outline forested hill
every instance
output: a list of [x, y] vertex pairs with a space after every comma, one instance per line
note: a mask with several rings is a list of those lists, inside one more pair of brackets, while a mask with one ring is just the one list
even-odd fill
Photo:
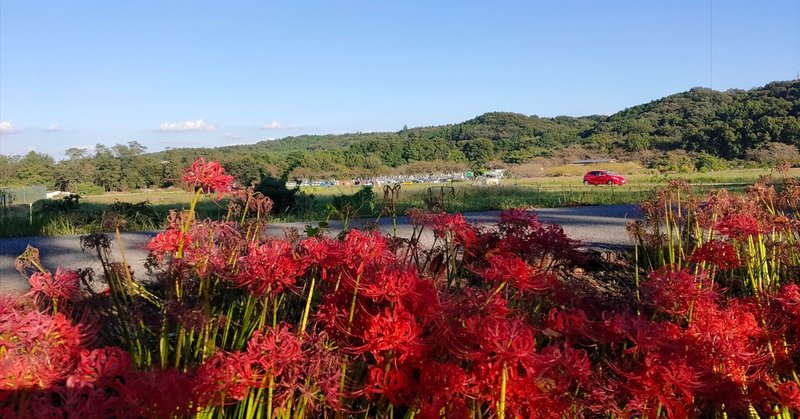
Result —
[[749, 90], [733, 90], [722, 92], [698, 88], [621, 111], [600, 122], [584, 136], [590, 141], [601, 135], [608, 135], [612, 141], [627, 149], [641, 149], [653, 146], [667, 150], [680, 148], [690, 151], [703, 151], [726, 159], [743, 158], [747, 150], [775, 142], [800, 146], [800, 80], [786, 82], [774, 82], [760, 88]]
[[399, 132], [291, 137], [283, 139], [226, 148], [226, 152], [268, 153], [283, 161], [315, 172], [329, 166], [339, 169], [375, 168], [382, 166], [395, 167], [417, 161], [445, 160], [484, 163], [490, 160], [501, 160], [509, 164], [522, 163], [534, 157], [550, 157], [566, 147], [580, 148], [588, 151], [614, 155], [637, 153], [645, 150], [702, 152], [728, 160], [748, 158], [747, 152], [776, 142], [800, 147], [800, 81], [773, 82], [753, 90], [732, 90], [721, 92], [703, 88], [696, 88], [623, 110], [610, 116], [559, 117], [547, 118], [504, 112], [491, 112], [461, 123], [452, 125], [404, 129]]
[[747, 150], [773, 142], [800, 146], [800, 81], [772, 83], [752, 90], [732, 90], [721, 92], [703, 88], [697, 88], [623, 110], [610, 116], [566, 117], [545, 118], [505, 112], [491, 112], [455, 125], [414, 128], [394, 133], [378, 133], [290, 137], [280, 140], [226, 148], [230, 150], [253, 151], [260, 150], [281, 154], [349, 148], [359, 151], [372, 149], [393, 148], [379, 143], [396, 142], [403, 146], [403, 152], [391, 153], [384, 158], [384, 163], [392, 167], [413, 160], [430, 160], [440, 148], [468, 151], [470, 141], [486, 139], [491, 141], [495, 157], [511, 163], [522, 161], [535, 156], [546, 156], [554, 150], [574, 144], [591, 149], [620, 150], [632, 152], [647, 149], [701, 151], [727, 159], [744, 158]]
[[[467, 121], [451, 125], [411, 128], [393, 132], [334, 135], [298, 136], [252, 144], [209, 149], [174, 149], [146, 154], [138, 143], [99, 148], [94, 156], [72, 150], [67, 161], [56, 163], [46, 156], [33, 153], [23, 157], [0, 157], [0, 179], [5, 183], [31, 183], [35, 177], [42, 182], [65, 186], [79, 182], [92, 182], [107, 189], [125, 189], [168, 184], [179, 170], [199, 155], [218, 160], [245, 183], [257, 180], [263, 175], [295, 177], [368, 176], [394, 170], [415, 171], [442, 170], [469, 165], [478, 168], [492, 161], [501, 161], [510, 165], [524, 163], [535, 158], [549, 158], [569, 155], [606, 156], [640, 160], [652, 166], [659, 155], [662, 161], [675, 155], [703, 161], [745, 159], [757, 160], [777, 155], [790, 159], [797, 158], [800, 144], [800, 80], [773, 83], [750, 90], [732, 90], [721, 92], [703, 88], [696, 88], [626, 109], [609, 116], [560, 117], [548, 118], [503, 112], [490, 112]], [[76, 172], [88, 174], [79, 179]], [[79, 163], [80, 169], [68, 168]]]

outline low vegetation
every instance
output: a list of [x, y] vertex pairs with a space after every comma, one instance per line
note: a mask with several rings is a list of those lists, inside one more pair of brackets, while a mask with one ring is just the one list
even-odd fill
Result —
[[[198, 161], [183, 178], [195, 191], [186, 210], [170, 214], [167, 228], [149, 243], [151, 278], [135, 277], [124, 259], [119, 264], [109, 253], [109, 236], [94, 234], [82, 237], [82, 244], [100, 258], [102, 271], [43, 270], [36, 250], [30, 248], [17, 259], [17, 268], [30, 279], [32, 291], [19, 299], [1, 297], [0, 410], [4, 416], [159, 417], [330, 417], [350, 415], [369, 417], [722, 417], [775, 416], [788, 419], [800, 413], [800, 286], [797, 281], [800, 270], [800, 183], [791, 177], [776, 185], [766, 177], [739, 196], [720, 191], [698, 197], [685, 182], [672, 181], [642, 205], [646, 218], [629, 227], [638, 244], [631, 258], [601, 259], [567, 237], [559, 226], [540, 223], [535, 213], [514, 209], [502, 212], [496, 229], [483, 229], [466, 223], [461, 215], [413, 210], [408, 213], [417, 230], [410, 240], [397, 240], [374, 232], [353, 230], [335, 239], [316, 229], [307, 237], [262, 238], [272, 201], [251, 189], [231, 191], [224, 221], [202, 220], [194, 210], [205, 197], [215, 202], [231, 180], [217, 164]], [[435, 232], [433, 244], [417, 240], [425, 228]]]
[[[408, 209], [417, 208], [455, 212], [468, 212], [523, 208], [637, 203], [649, 198], [657, 189], [676, 177], [647, 174], [646, 170], [632, 168], [628, 184], [623, 187], [589, 187], [582, 185], [580, 175], [524, 179], [511, 178], [503, 180], [499, 186], [484, 187], [478, 182], [459, 182], [436, 184], [412, 184], [389, 186], [395, 190], [388, 201], [384, 187], [319, 187], [287, 188], [280, 179], [267, 180], [255, 189], [273, 199], [272, 222], [293, 221], [328, 221], [333, 219], [349, 221], [355, 218], [374, 218], [405, 214]], [[62, 205], [63, 200], [43, 200], [32, 206], [24, 205], [10, 206], [1, 219], [0, 237], [51, 236], [86, 234], [92, 232], [112, 231], [119, 224], [120, 229], [130, 231], [152, 231], [166, 228], [166, 218], [170, 211], [185, 209], [193, 194], [184, 190], [173, 189], [132, 193], [115, 193], [75, 198], [69, 206]], [[698, 173], [682, 177], [689, 182], [696, 193], [703, 193], [721, 188], [737, 193], [744, 193], [746, 186], [772, 171], [761, 169]], [[197, 204], [195, 211], [202, 219], [222, 220], [227, 214], [227, 198], [219, 202], [204, 201]], [[800, 176], [800, 168], [774, 173], [775, 181]], [[583, 174], [587, 167], [568, 165], [569, 173]], [[602, 166], [619, 170], [620, 165]]]

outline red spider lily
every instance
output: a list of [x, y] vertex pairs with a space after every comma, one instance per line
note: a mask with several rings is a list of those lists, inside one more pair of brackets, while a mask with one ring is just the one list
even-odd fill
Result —
[[645, 356], [640, 369], [633, 372], [627, 373], [618, 371], [626, 380], [625, 386], [628, 390], [631, 397], [626, 406], [626, 413], [630, 415], [640, 415], [654, 418], [659, 410], [666, 413], [670, 417], [689, 417], [698, 414], [692, 410], [695, 389], [700, 385], [696, 372], [687, 364], [685, 359], [671, 357], [664, 359], [656, 353], [650, 353]]
[[182, 176], [183, 183], [191, 187], [198, 188], [207, 193], [216, 192], [228, 192], [233, 181], [233, 176], [226, 175], [223, 167], [218, 163], [214, 161], [206, 162], [203, 157], [198, 157], [191, 166]]
[[795, 320], [800, 322], [800, 285], [796, 284], [787, 284], [780, 289], [778, 293], [774, 294], [772, 298], [780, 303], [785, 313]]
[[419, 359], [424, 355], [425, 346], [421, 338], [422, 331], [412, 314], [396, 306], [394, 310], [388, 308], [378, 315], [370, 317], [368, 324], [363, 336], [364, 346], [356, 349], [360, 352], [370, 352], [380, 365], [384, 360], [395, 359], [402, 363], [410, 359]]
[[732, 269], [740, 267], [742, 263], [737, 254], [736, 250], [731, 244], [717, 240], [710, 240], [694, 250], [690, 260], [696, 263], [707, 263], [723, 270]]
[[534, 264], [543, 264], [552, 259], [559, 264], [580, 262], [583, 258], [577, 250], [581, 243], [568, 238], [560, 226], [553, 224], [543, 224], [538, 221], [538, 216], [523, 209], [512, 209], [501, 212], [497, 236], [493, 239], [497, 242], [493, 245], [500, 250], [510, 252]]
[[585, 339], [596, 341], [600, 340], [597, 336], [596, 324], [588, 319], [586, 312], [578, 308], [574, 308], [564, 311], [554, 308], [549, 312], [547, 324], [549, 328], [544, 331], [546, 335], [550, 336], [563, 338], [568, 343]]
[[56, 394], [63, 402], [63, 414], [67, 417], [148, 417], [165, 418], [190, 416], [197, 408], [189, 376], [173, 369], [146, 371], [137, 371], [130, 369], [129, 363], [117, 348], [105, 348], [91, 353], [82, 363], [85, 372], [91, 374], [89, 382], [83, 377], [67, 382], [67, 387], [54, 389]]
[[235, 403], [244, 399], [254, 384], [254, 378], [249, 354], [241, 352], [225, 353], [220, 351], [204, 362], [197, 370], [193, 390], [197, 396], [200, 406], [217, 406]]
[[699, 301], [716, 301], [720, 296], [718, 291], [708, 282], [703, 274], [694, 275], [684, 270], [673, 272], [669, 266], [650, 273], [642, 286], [643, 299], [656, 310], [665, 313], [684, 316], [688, 314], [693, 305]]
[[318, 413], [328, 408], [339, 412], [342, 408], [341, 403], [342, 399], [339, 387], [342, 370], [342, 366], [346, 359], [342, 353], [330, 345], [330, 339], [324, 334], [313, 333], [304, 335], [303, 344], [303, 350], [304, 356], [302, 365], [297, 367], [294, 378], [294, 386], [299, 394], [304, 397], [310, 409]]
[[296, 287], [296, 283], [300, 276], [304, 273], [305, 267], [301, 260], [297, 257], [288, 243], [284, 241], [271, 240], [261, 244], [250, 243], [247, 255], [239, 258], [240, 272], [232, 280], [238, 286], [246, 289], [254, 296], [261, 297], [280, 294], [286, 289], [292, 289]]
[[274, 377], [289, 373], [295, 372], [303, 358], [301, 343], [296, 334], [291, 332], [289, 324], [281, 323], [275, 328], [269, 328], [264, 331], [256, 330], [247, 344], [247, 352], [250, 362], [259, 367], [263, 374], [270, 374]]
[[189, 239], [184, 244], [182, 261], [194, 269], [199, 276], [205, 277], [213, 273], [221, 277], [230, 277], [231, 262], [236, 256], [232, 254], [238, 251], [241, 247], [242, 235], [235, 223], [220, 221], [206, 221], [193, 223], [185, 237]]
[[469, 384], [465, 371], [454, 363], [442, 363], [434, 361], [428, 361], [419, 370], [419, 384], [417, 406], [420, 410], [418, 416], [422, 418], [442, 418], [442, 413], [447, 417], [469, 417], [469, 411], [466, 405], [466, 400], [469, 394]]
[[234, 214], [241, 214], [242, 210], [247, 209], [249, 217], [267, 217], [272, 209], [273, 205], [273, 201], [259, 192], [254, 191], [252, 187], [241, 189], [232, 192], [228, 206]]
[[61, 313], [51, 316], [35, 311], [24, 312], [20, 310], [8, 310], [0, 320], [0, 359], [0, 390], [13, 390], [33, 387], [46, 388], [66, 378], [77, 362], [84, 335], [83, 331], [72, 323]]
[[418, 372], [412, 365], [401, 363], [386, 369], [384, 366], [369, 366], [367, 382], [365, 388], [367, 395], [383, 395], [393, 406], [409, 406], [412, 402], [416, 394], [417, 383], [415, 377]]
[[34, 273], [29, 279], [31, 287], [29, 294], [33, 296], [38, 301], [43, 298], [52, 300], [61, 299], [68, 301], [72, 301], [79, 295], [80, 281], [80, 277], [78, 273], [72, 270], [62, 270], [59, 266], [54, 277], [49, 271], [45, 273], [39, 272]]
[[405, 297], [414, 293], [420, 279], [415, 270], [408, 268], [403, 269], [398, 267], [390, 266], [378, 272], [368, 271], [370, 275], [363, 275], [359, 289], [359, 294], [365, 297], [376, 299], [385, 299], [392, 302], [398, 302]]
[[337, 268], [341, 259], [343, 251], [343, 245], [340, 241], [327, 238], [315, 237], [311, 237], [300, 241], [297, 246], [297, 252], [298, 256], [306, 266], [319, 268], [320, 274], [320, 278], [325, 281], [329, 278], [328, 274], [329, 270]]
[[695, 305], [693, 318], [686, 332], [697, 357], [706, 365], [709, 371], [715, 371], [724, 375], [724, 380], [729, 380], [741, 386], [760, 374], [769, 358], [766, 349], [759, 344], [765, 333], [755, 316], [755, 304], [744, 303], [732, 298], [723, 308], [714, 303], [698, 301]]
[[522, 320], [513, 318], [504, 320], [493, 318], [480, 319], [476, 318], [466, 324], [467, 330], [472, 330], [476, 337], [478, 346], [469, 357], [485, 363], [490, 367], [492, 376], [486, 378], [494, 381], [495, 385], [499, 383], [499, 374], [504, 365], [508, 365], [513, 370], [526, 370], [531, 371], [534, 363], [535, 345], [534, 332], [530, 326]]
[[450, 232], [455, 243], [460, 245], [467, 249], [471, 249], [477, 240], [477, 232], [474, 226], [468, 223], [462, 214], [457, 213], [455, 214], [440, 214], [433, 217], [429, 220], [430, 226], [437, 237], [442, 238], [446, 236]]
[[75, 388], [86, 387], [94, 387], [94, 383], [103, 380], [113, 380], [126, 375], [131, 372], [132, 368], [130, 355], [122, 349], [117, 347], [107, 347], [99, 349], [81, 351], [81, 358], [76, 370], [67, 380], [67, 386]]
[[743, 214], [734, 214], [725, 218], [716, 224], [715, 228], [721, 234], [727, 237], [733, 238], [738, 240], [745, 239], [749, 236], [756, 236], [762, 233], [757, 219], [751, 216]]
[[363, 232], [356, 230], [351, 230], [344, 239], [342, 247], [342, 252], [340, 256], [340, 263], [352, 271], [350, 275], [355, 278], [362, 273], [368, 264], [381, 264], [390, 261], [394, 256], [389, 252], [387, 239], [379, 233], [373, 231]]
[[777, 386], [777, 391], [778, 401], [781, 406], [787, 409], [791, 412], [792, 411], [796, 414], [800, 414], [800, 388], [797, 383], [791, 381], [787, 381]]
[[156, 235], [148, 244], [148, 249], [152, 254], [156, 256], [157, 260], [162, 261], [165, 255], [177, 252], [182, 247], [187, 248], [191, 243], [192, 239], [190, 235], [182, 232], [178, 229], [170, 228]]
[[439, 214], [432, 213], [418, 208], [411, 208], [406, 211], [406, 215], [409, 219], [412, 225], [422, 227], [427, 227], [431, 226], [435, 217], [439, 215]]
[[512, 254], [501, 253], [493, 255], [488, 258], [488, 267], [480, 271], [480, 275], [486, 280], [496, 285], [507, 283], [515, 288], [525, 292], [540, 292], [548, 290], [553, 282], [552, 276], [542, 273], [528, 265], [524, 260]]

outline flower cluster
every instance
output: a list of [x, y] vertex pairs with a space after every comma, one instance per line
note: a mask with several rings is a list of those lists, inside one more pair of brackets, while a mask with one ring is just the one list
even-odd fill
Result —
[[[323, 233], [300, 239], [264, 237], [262, 221], [270, 201], [247, 190], [237, 192], [227, 221], [197, 220], [192, 212], [171, 215], [170, 227], [150, 242], [152, 283], [129, 282], [126, 266], [103, 259], [108, 292], [96, 293], [72, 271], [58, 270], [54, 276], [42, 269], [30, 276], [32, 291], [22, 300], [0, 299], [0, 416], [168, 417], [258, 417], [411, 416], [424, 418], [533, 417], [686, 417], [800, 414], [800, 389], [796, 380], [800, 358], [800, 296], [796, 224], [787, 213], [725, 211], [707, 219], [697, 215], [704, 205], [685, 201], [689, 186], [675, 182], [673, 192], [661, 192], [649, 208], [667, 219], [635, 227], [642, 237], [660, 237], [659, 245], [641, 244], [642, 257], [651, 263], [640, 280], [635, 270], [613, 292], [571, 272], [590, 257], [556, 225], [541, 223], [533, 211], [503, 210], [497, 228], [477, 228], [459, 214], [409, 213], [418, 227], [411, 240], [392, 239], [376, 232], [353, 230], [332, 239]], [[217, 163], [197, 160], [185, 179], [203, 192], [224, 191], [230, 183]], [[784, 202], [761, 187], [761, 202]], [[431, 246], [421, 245], [424, 228], [434, 231]], [[675, 248], [657, 247], [680, 240]], [[772, 240], [780, 235], [788, 245]], [[607, 270], [624, 270], [622, 263]], [[748, 271], [755, 263], [762, 272]]]
[[228, 191], [234, 179], [233, 176], [225, 174], [225, 170], [219, 163], [212, 161], [206, 162], [204, 158], [198, 157], [193, 163], [190, 168], [186, 170], [182, 177], [183, 183], [191, 187], [199, 189], [207, 193], [215, 192], [219, 193]]

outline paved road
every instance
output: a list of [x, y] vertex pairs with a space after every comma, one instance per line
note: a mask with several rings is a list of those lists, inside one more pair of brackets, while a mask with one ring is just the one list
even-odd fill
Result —
[[[632, 245], [626, 230], [627, 221], [641, 217], [641, 211], [634, 205], [611, 205], [582, 207], [537, 209], [541, 221], [560, 224], [569, 237], [585, 242], [589, 247], [622, 247]], [[92, 255], [81, 251], [78, 236], [64, 236], [62, 237], [39, 237], [0, 239], [0, 294], [25, 292], [28, 288], [27, 281], [14, 268], [14, 259], [23, 252], [28, 244], [40, 249], [42, 263], [46, 268], [54, 271], [59, 266], [75, 269], [90, 267], [100, 272], [100, 264]], [[122, 235], [126, 256], [134, 271], [142, 275], [145, 273], [143, 263], [147, 255], [146, 246], [154, 232], [131, 232]], [[499, 211], [464, 214], [468, 221], [483, 225], [491, 225], [498, 220]], [[286, 228], [293, 227], [302, 231], [307, 223], [290, 223], [270, 225], [269, 235], [281, 235]], [[409, 237], [412, 229], [405, 217], [400, 217], [398, 221], [398, 236]], [[392, 233], [392, 219], [382, 219], [380, 225], [384, 232]], [[331, 227], [331, 233], [337, 233], [336, 229], [342, 227], [334, 223]], [[115, 248], [112, 253], [119, 259], [119, 250]]]

